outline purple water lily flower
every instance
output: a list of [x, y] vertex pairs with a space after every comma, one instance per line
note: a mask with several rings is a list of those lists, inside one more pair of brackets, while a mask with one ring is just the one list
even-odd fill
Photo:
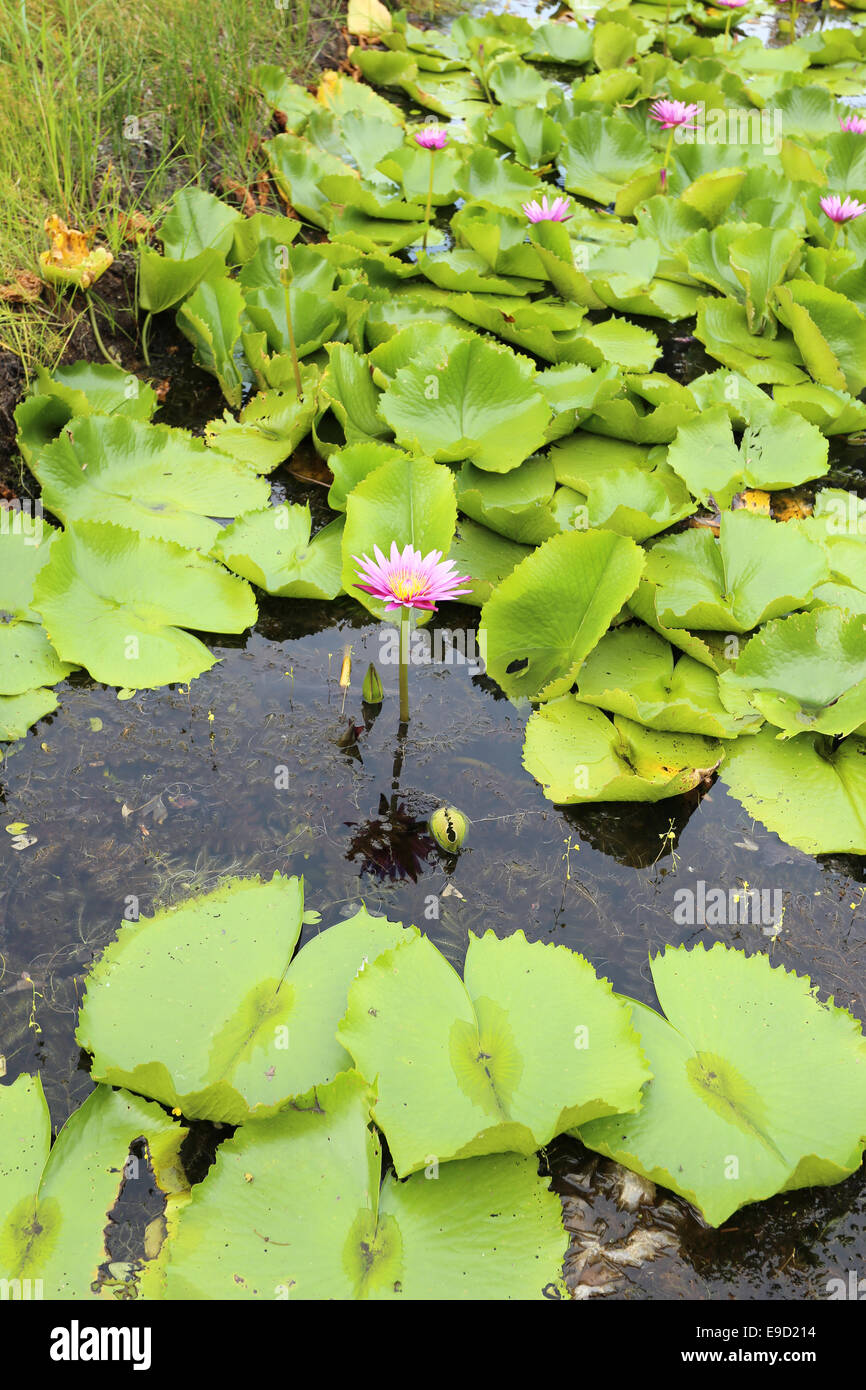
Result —
[[866, 212], [866, 205], [849, 196], [845, 197], [844, 201], [840, 199], [838, 195], [830, 195], [821, 198], [819, 202], [822, 210], [834, 223], [840, 224], [858, 218]]
[[424, 128], [414, 136], [417, 145], [429, 150], [442, 150], [448, 142], [448, 133], [440, 127], [430, 125]]
[[681, 126], [687, 129], [693, 129], [697, 128], [691, 123], [700, 110], [698, 104], [669, 99], [659, 99], [653, 102], [649, 110], [650, 116], [661, 123], [662, 129], [670, 129]]
[[570, 209], [570, 198], [559, 196], [549, 203], [545, 194], [540, 201], [534, 200], [522, 205], [522, 210], [531, 223], [546, 221], [564, 222], [572, 216]]
[[386, 603], [386, 609], [415, 608], [435, 611], [437, 603], [452, 600], [456, 595], [470, 592], [465, 588], [459, 588], [469, 577], [455, 575], [455, 561], [442, 561], [442, 551], [433, 550], [425, 558], [408, 543], [401, 553], [392, 540], [390, 558], [386, 558], [378, 546], [374, 546], [375, 562], [366, 557], [353, 556], [360, 567], [357, 583], [359, 587]]

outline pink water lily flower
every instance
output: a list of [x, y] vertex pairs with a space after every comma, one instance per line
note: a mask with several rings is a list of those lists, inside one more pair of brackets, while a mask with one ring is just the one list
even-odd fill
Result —
[[457, 595], [468, 593], [469, 589], [456, 587], [468, 581], [469, 577], [454, 574], [455, 562], [442, 560], [442, 552], [434, 549], [425, 558], [408, 543], [400, 553], [392, 540], [390, 559], [386, 558], [378, 546], [374, 546], [375, 560], [353, 556], [359, 568], [357, 586], [386, 603], [386, 610], [405, 608], [417, 608], [435, 611], [437, 603], [453, 600]]
[[842, 131], [847, 131], [859, 134], [866, 134], [866, 118], [852, 114], [839, 118], [839, 124]]
[[417, 144], [423, 148], [430, 150], [442, 150], [448, 142], [448, 133], [440, 127], [430, 125], [426, 127], [416, 134], [414, 138]]
[[719, 7], [730, 8], [742, 8], [749, 4], [751, 0], [712, 0], [713, 6], [717, 8]]
[[668, 99], [659, 99], [653, 102], [649, 110], [650, 116], [661, 123], [662, 130], [681, 126], [691, 130], [697, 128], [691, 123], [700, 110], [698, 104]]
[[550, 204], [545, 194], [540, 201], [534, 200], [522, 205], [522, 210], [531, 223], [546, 221], [564, 222], [572, 216], [569, 197], [557, 196]]
[[866, 212], [866, 205], [849, 196], [842, 201], [837, 194], [823, 197], [819, 200], [820, 206], [826, 215], [835, 223], [844, 223], [859, 217]]

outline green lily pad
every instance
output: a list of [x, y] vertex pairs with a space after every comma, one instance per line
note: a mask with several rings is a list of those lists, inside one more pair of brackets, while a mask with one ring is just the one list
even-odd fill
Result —
[[[93, 1056], [93, 1075], [183, 1110], [184, 1116], [236, 1124], [275, 1113], [288, 1098], [305, 1093], [351, 1067], [351, 1060], [334, 1037], [352, 980], [363, 964], [411, 935], [399, 925], [361, 911], [312, 940], [292, 959], [303, 921], [317, 920], [318, 914], [304, 914], [302, 880], [275, 874], [272, 880], [232, 879], [216, 891], [123, 927], [89, 975], [76, 1036]], [[161, 1025], [167, 999], [179, 1000], [176, 1021], [169, 1035]]]
[[254, 476], [246, 466], [210, 449], [188, 432], [120, 417], [92, 415], [65, 429], [58, 439], [43, 450], [33, 470], [42, 485], [44, 504], [69, 527], [96, 516], [135, 531], [139, 536], [165, 539], [193, 549], [209, 550], [220, 529], [213, 517], [233, 517], [266, 504], [268, 484]]
[[561, 528], [551, 512], [550, 505], [556, 485], [552, 464], [547, 457], [532, 457], [506, 475], [486, 473], [470, 464], [464, 464], [457, 477], [457, 502], [461, 512], [509, 539], [525, 544], [538, 544], [556, 534]]
[[670, 644], [650, 629], [642, 625], [618, 628], [607, 633], [589, 656], [580, 671], [576, 696], [579, 701], [628, 718], [647, 727], [667, 732], [696, 733], [718, 738], [732, 738], [762, 723], [762, 714], [748, 712], [738, 717], [731, 714], [720, 697], [719, 678], [711, 669], [687, 655], [681, 655], [677, 661]]
[[439, 369], [425, 370], [425, 364], [403, 367], [382, 396], [380, 413], [394, 431], [398, 444], [446, 462], [468, 459], [480, 468], [503, 474], [516, 467], [542, 444], [552, 411], [535, 383], [531, 363], [502, 347], [475, 338], [458, 343], [443, 356]]
[[307, 364], [302, 371], [303, 393], [299, 401], [295, 390], [272, 390], [260, 392], [251, 398], [237, 419], [226, 410], [222, 419], [211, 420], [206, 427], [206, 442], [214, 449], [228, 455], [260, 473], [269, 473], [290, 456], [309, 432], [317, 409], [316, 387], [318, 382], [318, 372]]
[[724, 405], [714, 406], [681, 426], [667, 456], [668, 463], [685, 481], [693, 495], [706, 504], [712, 500], [721, 509], [729, 507], [735, 495], [746, 487], [772, 490], [799, 485], [826, 472], [828, 467], [828, 444], [820, 431], [800, 415], [768, 402], [764, 407], [753, 406], [750, 410], [750, 421], [739, 446], [735, 445], [729, 412]]
[[201, 280], [194, 291], [180, 306], [177, 317], [178, 327], [194, 348], [194, 362], [217, 377], [226, 400], [234, 407], [241, 406], [244, 378], [242, 345], [244, 298], [238, 285], [224, 276]]
[[603, 801], [628, 802], [653, 802], [681, 794], [696, 786], [716, 769], [723, 755], [721, 743], [695, 734], [663, 733], [618, 716], [611, 719], [568, 694], [545, 705], [531, 715], [527, 724], [523, 753], [523, 766], [542, 786], [545, 797], [557, 804], [578, 804]]
[[549, 539], [523, 561], [498, 587], [482, 610], [482, 629], [486, 635], [488, 672], [510, 698], [550, 700], [571, 688], [582, 663], [638, 584], [645, 558], [636, 543], [607, 531], [575, 531]]
[[68, 675], [74, 665], [61, 660], [47, 636], [34, 600], [34, 588], [40, 574], [48, 564], [57, 535], [55, 529], [40, 521], [39, 531], [0, 529], [0, 697], [31, 697], [29, 701], [4, 707], [5, 715], [11, 726], [17, 727], [31, 710], [46, 705], [28, 721], [23, 730], [53, 708], [47, 692], [37, 691], [36, 687], [52, 685]]
[[671, 627], [738, 633], [750, 631], [761, 623], [802, 606], [809, 599], [813, 585], [827, 578], [826, 561], [820, 547], [792, 524], [777, 523], [767, 517], [741, 510], [722, 514], [718, 541], [707, 528], [697, 528], [657, 542], [648, 553], [644, 580], [655, 587], [655, 609], [662, 624]]
[[566, 1235], [562, 1228], [560, 1202], [537, 1172], [537, 1160], [507, 1154], [443, 1166], [434, 1182], [420, 1174], [401, 1184], [389, 1172], [381, 1186], [381, 1145], [369, 1126], [370, 1095], [365, 1080], [350, 1072], [272, 1119], [248, 1124], [219, 1148], [214, 1167], [194, 1191], [178, 1222], [177, 1236], [165, 1250], [164, 1287], [168, 1299], [351, 1299], [400, 1300], [540, 1298], [547, 1284], [559, 1285]]
[[793, 385], [807, 379], [799, 364], [801, 359], [797, 344], [790, 335], [752, 335], [749, 331], [746, 310], [734, 300], [726, 298], [703, 299], [698, 303], [695, 334], [712, 357], [741, 373], [753, 384], [770, 384]]
[[466, 593], [455, 601], [482, 607], [495, 589], [531, 551], [530, 547], [508, 539], [483, 526], [462, 518], [458, 522], [448, 558], [454, 561], [458, 573], [467, 575]]
[[156, 1187], [172, 1206], [183, 1186], [178, 1152], [187, 1132], [167, 1117], [160, 1107], [100, 1085], [69, 1118], [51, 1147], [51, 1120], [39, 1077], [23, 1074], [11, 1085], [0, 1085], [0, 1178], [4, 1194], [4, 1219], [0, 1229], [0, 1278], [21, 1281], [21, 1298], [88, 1301], [100, 1266], [110, 1258], [105, 1245], [105, 1229], [121, 1188], [131, 1143], [144, 1137]]
[[590, 112], [562, 125], [563, 144], [559, 155], [566, 189], [603, 205], [613, 202], [621, 187], [637, 174], [649, 172], [657, 162], [657, 156], [646, 139], [629, 120], [622, 116]]
[[0, 694], [0, 742], [17, 740], [23, 738], [31, 727], [41, 719], [58, 708], [58, 700], [53, 691], [40, 686], [17, 695], [8, 696]]
[[285, 503], [245, 514], [220, 532], [210, 552], [232, 571], [277, 597], [333, 600], [341, 590], [343, 518], [338, 518], [320, 529], [311, 541], [311, 518], [309, 504], [297, 505]]
[[772, 967], [765, 955], [748, 956], [718, 943], [710, 949], [669, 948], [651, 960], [652, 977], [666, 1018], [641, 1004], [633, 1004], [632, 1017], [646, 1047], [654, 1073], [639, 1114], [596, 1121], [580, 1128], [583, 1143], [679, 1194], [697, 1206], [711, 1226], [719, 1226], [745, 1204], [798, 1188], [838, 1183], [860, 1166], [865, 1142], [863, 1118], [866, 1107], [866, 1046], [858, 1023], [846, 1010], [818, 1002], [809, 979]]
[[478, 938], [470, 933], [463, 981], [428, 939], [420, 936], [383, 953], [360, 973], [350, 988], [346, 1014], [337, 1035], [364, 1075], [377, 1077], [373, 1117], [386, 1136], [397, 1174], [402, 1177], [431, 1163], [504, 1151], [530, 1154], [576, 1122], [569, 1117], [579, 1113], [610, 1114], [637, 1107], [647, 1072], [625, 1011], [616, 1003], [609, 983], [600, 979], [584, 958], [563, 948], [528, 942], [521, 931], [502, 941], [491, 930]]
[[779, 317], [789, 328], [811, 375], [822, 384], [857, 395], [866, 387], [866, 315], [846, 296], [806, 280], [795, 280], [776, 288], [776, 300]]
[[139, 284], [139, 300], [142, 307], [150, 312], [162, 311], [178, 303], [194, 290], [197, 284], [208, 275], [219, 274], [232, 245], [235, 225], [241, 220], [241, 213], [196, 186], [178, 191], [158, 234], [163, 246], [163, 256], [144, 246], [140, 253]]
[[752, 738], [736, 741], [731, 747], [721, 779], [750, 815], [787, 843], [809, 854], [842, 853], [865, 854], [866, 846], [866, 739], [851, 734], [839, 743], [820, 734], [804, 733], [794, 738], [779, 740], [776, 730], [768, 725]]
[[720, 694], [726, 706], [737, 713], [754, 709], [789, 737], [807, 732], [834, 735], [850, 734], [866, 721], [866, 621], [863, 616], [830, 606], [768, 622], [748, 643], [733, 668], [720, 678]]
[[241, 632], [255, 622], [257, 607], [249, 586], [213, 562], [173, 542], [146, 538], [112, 523], [81, 522], [54, 540], [49, 561], [36, 578], [33, 597], [60, 659], [86, 667], [95, 679], [124, 688], [142, 689], [190, 679], [213, 667], [216, 659], [206, 646], [180, 625], [218, 633]]

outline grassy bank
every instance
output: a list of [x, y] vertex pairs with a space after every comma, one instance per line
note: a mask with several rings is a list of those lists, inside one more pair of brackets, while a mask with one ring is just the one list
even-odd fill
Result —
[[[194, 181], [209, 187], [216, 179], [248, 185], [257, 170], [257, 142], [268, 116], [249, 84], [251, 72], [261, 61], [281, 64], [300, 81], [311, 81], [320, 67], [339, 62], [346, 49], [340, 33], [345, 0], [181, 0], [171, 5], [155, 0], [0, 0], [0, 169], [0, 287], [0, 347], [21, 363], [25, 379], [37, 362], [52, 366], [85, 328], [81, 295], [71, 302], [45, 290], [32, 303], [22, 302], [41, 251], [47, 247], [44, 219], [56, 213], [72, 226], [96, 231], [120, 262], [133, 249], [135, 231], [153, 220], [165, 198], [179, 185]], [[119, 328], [122, 315], [109, 281], [96, 301], [108, 335]]]

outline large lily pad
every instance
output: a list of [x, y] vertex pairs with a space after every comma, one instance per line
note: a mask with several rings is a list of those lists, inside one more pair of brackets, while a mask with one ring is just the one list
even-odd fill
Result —
[[546, 797], [559, 805], [604, 801], [656, 801], [680, 794], [696, 786], [713, 772], [723, 757], [722, 747], [716, 740], [693, 734], [660, 733], [617, 715], [612, 719], [568, 694], [545, 705], [529, 717], [523, 751], [524, 768], [541, 783]]
[[730, 748], [722, 776], [732, 795], [745, 807], [749, 814], [788, 843], [810, 854], [841, 852], [866, 854], [866, 739], [853, 734], [840, 741], [809, 732], [783, 741], [769, 724], [751, 739], [737, 740]]
[[119, 417], [93, 415], [64, 430], [58, 439], [43, 450], [33, 469], [42, 485], [44, 504], [68, 526], [97, 517], [131, 529], [141, 536], [164, 539], [192, 549], [209, 550], [220, 529], [215, 517], [233, 517], [266, 504], [269, 487], [243, 464], [210, 449], [187, 432]]
[[826, 472], [828, 465], [828, 444], [821, 432], [800, 415], [768, 402], [765, 407], [754, 406], [750, 411], [750, 421], [739, 446], [735, 445], [729, 412], [724, 405], [717, 405], [681, 426], [668, 453], [668, 463], [685, 481], [693, 495], [705, 503], [713, 501], [722, 509], [729, 507], [734, 496], [746, 487], [771, 490], [799, 485]]
[[[48, 563], [57, 532], [40, 519], [39, 528], [0, 529], [0, 696], [22, 696], [38, 687], [51, 685], [68, 675], [74, 665], [61, 661], [47, 636], [34, 603], [34, 587], [39, 575]], [[18, 720], [25, 711], [23, 705], [15, 711]], [[10, 708], [5, 711], [7, 719], [13, 714]]]
[[401, 445], [446, 462], [469, 459], [479, 468], [502, 473], [516, 467], [545, 441], [545, 432], [552, 413], [543, 394], [534, 381], [531, 363], [502, 347], [474, 338], [445, 351], [435, 369], [412, 365], [400, 369], [381, 399], [380, 410]]
[[511, 698], [548, 700], [569, 690], [582, 663], [637, 586], [645, 557], [634, 542], [608, 531], [577, 531], [551, 538], [517, 566], [492, 595], [482, 610], [482, 630], [486, 633], [488, 672]]
[[0, 1085], [0, 1180], [3, 1190], [3, 1221], [0, 1225], [0, 1278], [21, 1281], [18, 1297], [57, 1300], [89, 1300], [100, 1266], [109, 1259], [104, 1232], [122, 1184], [131, 1143], [143, 1137], [157, 1185], [171, 1204], [185, 1187], [178, 1152], [188, 1131], [175, 1124], [158, 1106], [99, 1085], [62, 1128], [51, 1148], [51, 1123], [39, 1076], [22, 1075], [11, 1085]]
[[738, 717], [731, 714], [720, 697], [718, 676], [705, 665], [686, 655], [676, 656], [669, 642], [643, 625], [618, 628], [607, 633], [586, 660], [579, 674], [577, 699], [661, 731], [702, 734], [719, 738], [732, 738], [762, 723], [763, 714], [748, 711]]
[[169, 541], [147, 539], [111, 523], [82, 522], [55, 539], [49, 562], [38, 575], [33, 595], [53, 645], [62, 660], [87, 667], [95, 679], [126, 688], [151, 688], [172, 682], [188, 680], [211, 668], [217, 658], [182, 626], [217, 632], [240, 632], [254, 623], [257, 609], [250, 587], [212, 561]]
[[220, 1147], [215, 1164], [184, 1210], [164, 1266], [165, 1290], [170, 1299], [477, 1299], [538, 1298], [547, 1284], [559, 1284], [565, 1239], [558, 1200], [538, 1174], [536, 1159], [507, 1154], [443, 1166], [434, 1182], [420, 1174], [401, 1184], [388, 1172], [381, 1187], [381, 1145], [369, 1126], [370, 1095], [364, 1079], [350, 1072], [270, 1120], [251, 1123]]
[[808, 979], [771, 966], [766, 956], [747, 957], [718, 943], [710, 951], [669, 948], [651, 961], [653, 979], [666, 1019], [642, 1004], [633, 1004], [632, 1018], [646, 1047], [654, 1074], [638, 1114], [596, 1121], [581, 1128], [580, 1137], [590, 1147], [688, 1198], [714, 1227], [722, 1224], [739, 1207], [786, 1190], [838, 1183], [859, 1167], [866, 1138], [866, 1043], [856, 1019], [842, 1009], [818, 1002]]
[[575, 1122], [568, 1115], [580, 1112], [607, 1114], [636, 1107], [647, 1074], [637, 1042], [606, 981], [600, 980], [586, 960], [566, 948], [528, 943], [521, 931], [502, 941], [491, 931], [480, 937], [470, 935], [463, 982], [429, 940], [420, 936], [384, 953], [361, 972], [350, 989], [346, 1015], [337, 1036], [365, 1076], [377, 1078], [373, 1115], [386, 1137], [399, 1177], [422, 1168], [431, 1162], [510, 1150], [530, 1154]]
[[277, 507], [267, 507], [245, 515], [219, 533], [211, 552], [231, 570], [254, 583], [270, 594], [283, 597], [333, 600], [341, 589], [343, 519], [339, 518], [323, 527], [311, 540], [312, 525], [309, 504], [284, 504]]
[[828, 576], [822, 549], [793, 524], [782, 524], [744, 509], [722, 514], [718, 541], [707, 528], [698, 528], [656, 542], [648, 554], [644, 581], [655, 588], [655, 610], [662, 624], [672, 627], [714, 630], [729, 633], [748, 632], [760, 623], [796, 609], [809, 600], [813, 586]]
[[[209, 894], [124, 927], [89, 975], [78, 1027], [79, 1041], [94, 1055], [93, 1075], [181, 1109], [185, 1115], [235, 1124], [275, 1112], [288, 1098], [330, 1080], [352, 1064], [335, 1039], [336, 1026], [345, 1009], [348, 986], [363, 962], [412, 934], [363, 910], [310, 942], [292, 959], [303, 921], [316, 920], [319, 914], [304, 914], [302, 880], [275, 874], [271, 882], [238, 878]], [[168, 1033], [164, 1025], [166, 1007], [176, 1014]]]
[[866, 722], [866, 619], [861, 615], [830, 606], [767, 623], [749, 642], [731, 671], [723, 673], [719, 691], [727, 707], [738, 712], [754, 709], [789, 737], [807, 732], [845, 736]]

